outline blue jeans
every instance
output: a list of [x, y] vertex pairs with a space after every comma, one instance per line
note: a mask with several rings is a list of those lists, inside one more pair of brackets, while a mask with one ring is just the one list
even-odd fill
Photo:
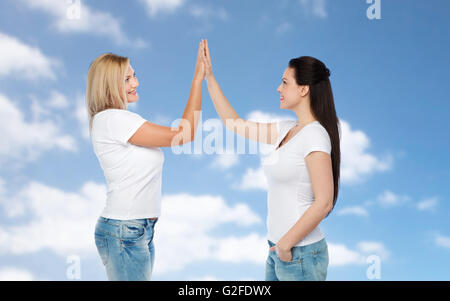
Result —
[[157, 220], [147, 219], [117, 220], [99, 217], [95, 230], [95, 242], [102, 261], [106, 269], [108, 280], [120, 281], [125, 280], [130, 280], [139, 281], [151, 279], [152, 270], [154, 262], [154, 247], [153, 243], [154, 227]]
[[[324, 239], [306, 246], [297, 246], [292, 248], [292, 259], [290, 262], [286, 262], [279, 259], [275, 251], [270, 251], [266, 262], [266, 270], [265, 281], [322, 281], [326, 280], [328, 264], [329, 263], [327, 242]], [[269, 247], [273, 247], [275, 244], [268, 240]]]

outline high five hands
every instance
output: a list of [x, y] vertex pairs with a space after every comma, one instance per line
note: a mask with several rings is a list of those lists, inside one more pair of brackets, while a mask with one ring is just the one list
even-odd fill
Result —
[[198, 51], [198, 55], [196, 65], [194, 78], [195, 80], [199, 80], [208, 79], [211, 74], [212, 76], [212, 67], [211, 60], [209, 52], [208, 44], [207, 40], [202, 40], [200, 43]]
[[203, 46], [202, 57], [203, 62], [205, 69], [205, 76], [207, 80], [212, 74], [212, 65], [209, 51], [208, 42], [207, 40], [202, 40], [203, 44], [200, 46]]

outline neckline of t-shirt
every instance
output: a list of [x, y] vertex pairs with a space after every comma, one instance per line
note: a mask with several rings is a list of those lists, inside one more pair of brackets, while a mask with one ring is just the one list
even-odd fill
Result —
[[319, 121], [316, 120], [307, 124], [301, 129], [288, 141], [283, 145], [281, 146], [279, 146], [280, 144], [292, 128], [297, 125], [297, 122], [295, 122], [295, 125], [289, 128], [285, 134], [277, 144], [277, 148], [274, 150], [277, 151], [286, 146], [287, 145], [299, 135], [306, 127], [313, 124], [318, 123], [320, 124]]

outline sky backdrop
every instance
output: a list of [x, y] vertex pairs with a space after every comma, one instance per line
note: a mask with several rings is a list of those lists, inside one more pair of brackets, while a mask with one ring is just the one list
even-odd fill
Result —
[[[330, 70], [336, 108], [342, 127], [341, 151], [342, 155], [339, 198], [333, 213], [320, 224], [328, 242], [330, 258], [327, 280], [450, 280], [450, 184], [450, 136], [449, 132], [450, 100], [446, 89], [450, 67], [450, 2], [443, 0], [426, 1], [358, 0], [243, 0], [133, 0], [129, 1], [83, 0], [5, 0], [0, 3], [0, 195], [0, 280], [106, 280], [106, 274], [94, 244], [95, 223], [105, 203], [106, 191], [104, 176], [90, 142], [84, 96], [89, 63], [102, 53], [110, 52], [129, 57], [138, 77], [140, 101], [128, 107], [150, 121], [169, 126], [181, 118], [188, 96], [200, 39], [208, 38], [215, 77], [240, 117], [256, 120], [296, 119], [292, 112], [280, 110], [277, 89], [290, 58], [308, 55], [322, 60]], [[208, 152], [202, 143], [209, 143], [217, 133], [225, 136], [204, 83], [202, 123], [197, 133], [200, 154], [177, 154], [170, 148], [163, 148], [164, 154], [162, 215], [156, 226], [154, 280], [263, 280], [268, 247], [266, 239], [267, 187], [260, 163], [265, 146], [260, 146], [259, 153], [236, 154], [236, 145], [223, 154], [218, 151]]]

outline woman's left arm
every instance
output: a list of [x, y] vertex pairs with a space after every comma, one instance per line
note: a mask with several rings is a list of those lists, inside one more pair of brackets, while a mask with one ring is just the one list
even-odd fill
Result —
[[278, 248], [278, 255], [281, 260], [288, 261], [292, 260], [292, 255], [291, 250], [296, 244], [310, 233], [313, 229], [317, 227], [320, 223], [327, 215], [333, 206], [334, 186], [332, 168], [331, 156], [325, 152], [315, 151], [304, 157], [309, 174], [312, 186], [314, 197], [314, 201], [292, 228], [282, 237], [275, 247], [270, 248], [274, 251]]

